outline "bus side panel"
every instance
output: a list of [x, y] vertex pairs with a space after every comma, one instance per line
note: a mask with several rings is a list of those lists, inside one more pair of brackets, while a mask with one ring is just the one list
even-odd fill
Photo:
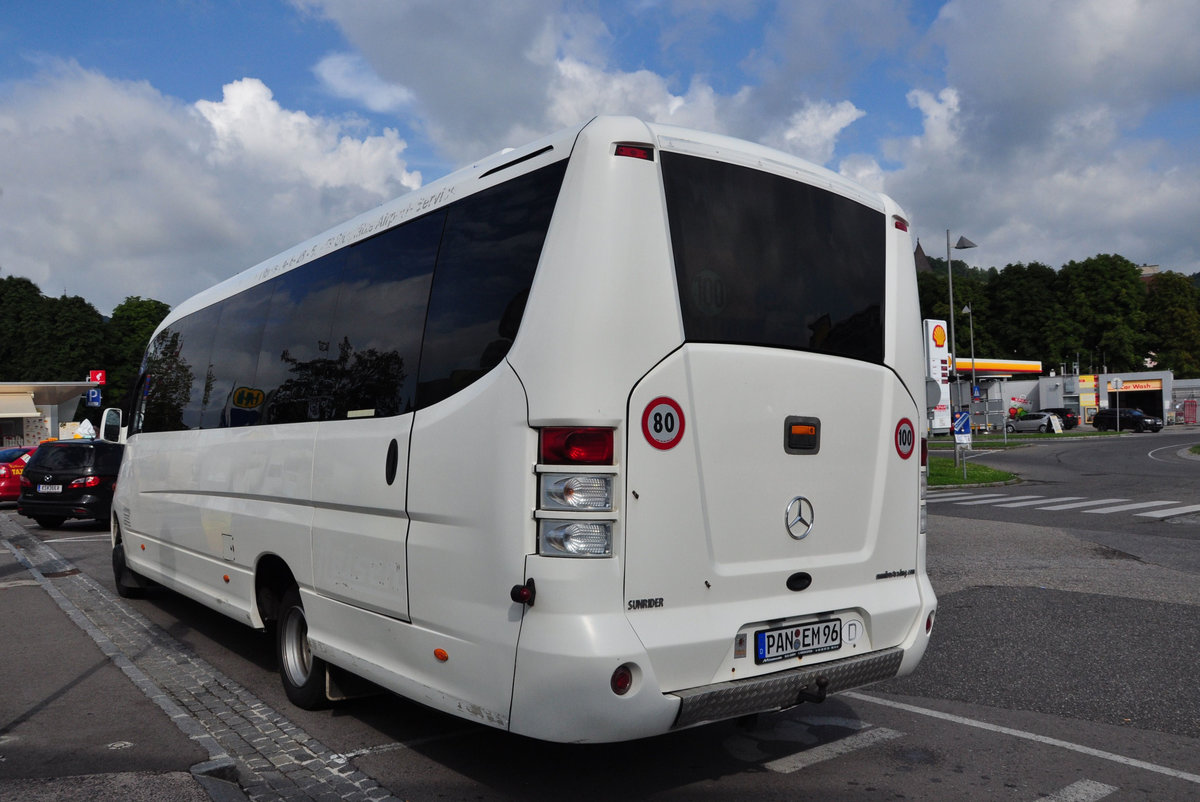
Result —
[[316, 593], [400, 619], [408, 618], [408, 595], [405, 544], [408, 523], [405, 514], [409, 438], [413, 414], [378, 419], [344, 420], [320, 424], [316, 447], [313, 499], [313, 582]]
[[511, 587], [523, 583], [525, 558], [535, 550], [533, 521], [535, 436], [528, 426], [525, 394], [507, 361], [468, 388], [415, 414], [411, 446], [408, 498], [409, 519], [408, 556], [411, 621], [418, 628], [443, 634], [442, 642], [433, 641], [447, 652], [447, 660], [437, 663], [429, 649], [401, 657], [445, 695], [453, 711], [493, 725], [508, 721], [516, 646], [523, 608], [510, 600]]
[[[124, 533], [126, 556], [131, 568], [209, 606], [257, 626], [262, 626], [255, 603], [253, 573], [259, 558], [266, 553], [281, 555], [299, 582], [311, 582], [311, 505], [313, 425], [302, 424], [269, 430], [253, 427], [174, 433], [138, 434], [127, 444], [125, 457], [131, 481], [120, 481], [114, 506]], [[124, 492], [137, 493], [137, 499], [125, 499]]]
[[616, 141], [653, 141], [644, 124], [619, 118], [599, 121], [584, 128], [573, 151], [522, 324], [509, 358], [528, 391], [531, 425], [577, 424], [618, 426], [623, 419], [629, 386], [684, 341], [657, 161], [613, 155]]

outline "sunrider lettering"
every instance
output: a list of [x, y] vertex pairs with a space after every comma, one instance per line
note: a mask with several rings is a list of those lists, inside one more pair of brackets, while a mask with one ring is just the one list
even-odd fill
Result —
[[627, 609], [631, 611], [652, 608], [659, 608], [664, 606], [664, 600], [661, 596], [657, 598], [638, 599], [630, 600], [627, 604]]

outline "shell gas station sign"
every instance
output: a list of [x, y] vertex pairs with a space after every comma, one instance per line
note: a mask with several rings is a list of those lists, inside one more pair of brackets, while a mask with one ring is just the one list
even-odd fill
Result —
[[945, 433], [950, 431], [952, 423], [951, 418], [949, 385], [950, 359], [947, 323], [942, 320], [926, 319], [924, 323], [924, 342], [926, 358], [927, 377], [937, 382], [941, 392], [939, 402], [930, 409], [930, 432]]

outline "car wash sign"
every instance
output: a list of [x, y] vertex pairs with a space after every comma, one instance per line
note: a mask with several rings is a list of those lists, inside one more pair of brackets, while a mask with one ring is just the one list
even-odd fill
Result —
[[946, 321], [927, 319], [924, 322], [924, 349], [925, 347], [927, 377], [936, 381], [940, 389], [940, 397], [936, 405], [931, 408], [930, 431], [937, 433], [948, 433], [951, 428], [950, 394], [949, 389], [950, 357]]

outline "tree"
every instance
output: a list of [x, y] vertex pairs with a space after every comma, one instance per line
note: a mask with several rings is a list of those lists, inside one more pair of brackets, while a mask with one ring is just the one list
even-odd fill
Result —
[[1177, 378], [1200, 378], [1200, 292], [1189, 277], [1173, 272], [1156, 274], [1149, 285], [1145, 305], [1147, 346], [1158, 368], [1173, 371]]
[[999, 355], [1022, 359], [1035, 359], [1055, 365], [1062, 355], [1069, 352], [1069, 333], [1058, 272], [1046, 265], [1037, 262], [1028, 264], [1010, 264], [996, 274], [987, 287], [991, 315], [987, 323], [999, 347]]
[[104, 366], [107, 371], [106, 405], [116, 405], [129, 412], [133, 390], [148, 343], [153, 332], [170, 311], [170, 307], [163, 302], [138, 296], [129, 296], [115, 308], [105, 328], [104, 353]]
[[1073, 261], [1062, 267], [1060, 274], [1066, 318], [1069, 322], [1065, 352], [1091, 353], [1093, 362], [1106, 364], [1113, 371], [1143, 370], [1146, 351], [1144, 332], [1145, 322], [1144, 307], [1146, 292], [1138, 266], [1121, 256], [1101, 254], [1081, 262]]

